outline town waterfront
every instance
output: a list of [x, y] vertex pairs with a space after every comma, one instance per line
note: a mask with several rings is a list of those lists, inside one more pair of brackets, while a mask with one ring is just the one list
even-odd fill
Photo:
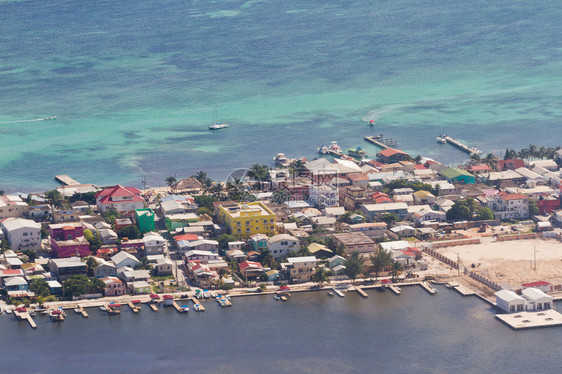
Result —
[[[373, 156], [377, 148], [362, 141], [364, 136], [377, 132], [398, 139], [398, 147], [414, 155], [420, 154], [453, 163], [467, 159], [465, 154], [449, 146], [434, 144], [441, 127], [448, 134], [488, 152], [503, 152], [507, 146], [517, 149], [533, 144], [557, 146], [560, 114], [562, 65], [559, 31], [562, 9], [557, 2], [468, 1], [408, 0], [390, 1], [152, 1], [142, 0], [65, 2], [49, 1], [0, 1], [0, 150], [0, 171], [3, 191], [43, 191], [55, 186], [52, 176], [67, 173], [82, 183], [142, 185], [141, 180], [152, 186], [162, 185], [165, 178], [175, 173], [182, 178], [204, 169], [215, 179], [224, 178], [232, 169], [270, 161], [277, 152], [313, 158], [317, 147], [336, 139], [344, 149], [361, 145]], [[230, 128], [216, 132], [207, 131], [216, 107], [218, 121], [230, 123]], [[371, 118], [377, 120], [375, 130], [366, 125]], [[41, 120], [56, 115], [57, 120]]]
[[88, 310], [90, 318], [85, 319], [71, 311], [64, 323], [53, 323], [46, 317], [35, 317], [39, 327], [35, 330], [7, 315], [0, 316], [2, 354], [0, 360], [2, 371], [40, 373], [98, 373], [105, 370], [115, 373], [189, 372], [216, 373], [310, 372], [375, 373], [421, 372], [428, 373], [511, 373], [515, 372], [546, 373], [556, 371], [561, 362], [557, 343], [562, 336], [562, 328], [534, 329], [516, 332], [495, 319], [489, 305], [474, 297], [464, 297], [452, 290], [440, 286], [438, 295], [430, 295], [420, 287], [403, 287], [401, 296], [369, 290], [366, 300], [355, 293], [348, 293], [345, 298], [328, 297], [325, 291], [296, 293], [286, 303], [276, 301], [269, 295], [235, 298], [233, 308], [221, 309], [216, 302], [208, 301], [206, 312], [181, 314], [169, 307], [153, 313], [145, 304], [141, 313], [135, 315], [125, 306], [120, 316], [110, 316], [92, 308]]

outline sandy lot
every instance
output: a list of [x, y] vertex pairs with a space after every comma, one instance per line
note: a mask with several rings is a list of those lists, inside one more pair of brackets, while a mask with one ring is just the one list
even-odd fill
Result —
[[[530, 240], [499, 242], [492, 242], [486, 239], [481, 245], [473, 245], [445, 248], [438, 250], [444, 255], [452, 259], [456, 259], [458, 254], [463, 265], [469, 268], [474, 264], [473, 270], [504, 286], [518, 287], [523, 283], [540, 280], [549, 281], [555, 285], [562, 284], [562, 243], [553, 239], [539, 240]], [[534, 253], [536, 247], [536, 270], [534, 263]]]

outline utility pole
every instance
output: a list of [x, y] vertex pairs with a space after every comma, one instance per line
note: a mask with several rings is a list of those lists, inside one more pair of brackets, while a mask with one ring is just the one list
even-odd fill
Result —
[[534, 267], [535, 273], [537, 268], [536, 252], [536, 246], [534, 246]]

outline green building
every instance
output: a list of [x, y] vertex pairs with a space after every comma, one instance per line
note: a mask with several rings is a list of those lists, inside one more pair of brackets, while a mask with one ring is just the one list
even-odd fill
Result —
[[154, 211], [148, 207], [143, 209], [135, 209], [135, 216], [139, 229], [143, 233], [149, 232], [155, 230], [155, 218]]
[[469, 184], [475, 184], [475, 179], [474, 175], [463, 169], [457, 168], [448, 168], [441, 171], [440, 174], [446, 178], [449, 182], [453, 182]]

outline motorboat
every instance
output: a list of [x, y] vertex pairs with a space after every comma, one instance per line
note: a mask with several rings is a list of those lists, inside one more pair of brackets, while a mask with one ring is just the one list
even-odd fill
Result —
[[217, 130], [229, 127], [229, 124], [221, 123], [222, 122], [217, 122], [217, 123], [210, 125], [207, 127], [211, 130]]
[[273, 296], [275, 300], [280, 300], [281, 299], [279, 295], [275, 294], [273, 295], [275, 296]]
[[354, 147], [356, 148], [351, 148], [347, 150], [348, 155], [352, 156], [353, 157], [357, 157], [362, 158], [367, 156], [367, 152], [361, 147]]
[[437, 143], [443, 144], [447, 143], [447, 141], [445, 137], [441, 135], [437, 137], [436, 138]]
[[182, 312], [189, 312], [189, 306], [187, 305], [182, 305], [181, 308]]
[[53, 309], [49, 311], [49, 318], [54, 322], [60, 322], [64, 321], [66, 315], [64, 311], [61, 309]]
[[203, 309], [201, 309], [201, 305], [199, 304], [194, 304], [194, 307], [193, 307], [195, 311], [199, 312]]

